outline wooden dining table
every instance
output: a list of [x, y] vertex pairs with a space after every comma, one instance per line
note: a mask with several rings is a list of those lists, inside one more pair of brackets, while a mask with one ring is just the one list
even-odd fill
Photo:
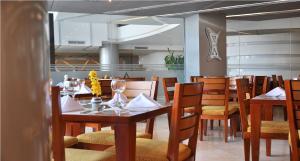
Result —
[[252, 161], [259, 161], [260, 143], [261, 119], [262, 121], [261, 114], [264, 109], [264, 120], [273, 120], [273, 116], [272, 107], [275, 105], [282, 105], [284, 108], [286, 104], [286, 97], [281, 97], [283, 96], [277, 97], [273, 97], [267, 96], [264, 94], [251, 98], [250, 103], [250, 107], [251, 127], [251, 151]]
[[171, 104], [167, 103], [163, 103], [161, 107], [157, 109], [151, 109], [148, 111], [139, 112], [137, 111], [129, 111], [125, 112], [117, 113], [111, 110], [110, 111], [102, 112], [83, 113], [81, 112], [68, 112], [62, 114], [62, 118], [64, 122], [87, 123], [102, 123], [114, 125], [115, 135], [116, 153], [117, 161], [135, 161], [136, 145], [136, 123], [142, 121], [153, 118], [157, 116], [165, 114], [170, 113], [172, 108]]

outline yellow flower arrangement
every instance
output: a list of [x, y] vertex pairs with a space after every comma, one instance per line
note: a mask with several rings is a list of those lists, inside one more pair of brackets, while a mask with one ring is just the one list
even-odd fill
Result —
[[96, 95], [97, 97], [101, 95], [102, 93], [100, 83], [98, 80], [100, 79], [97, 77], [97, 74], [95, 70], [93, 70], [89, 72], [89, 78], [91, 82], [91, 86], [92, 94]]

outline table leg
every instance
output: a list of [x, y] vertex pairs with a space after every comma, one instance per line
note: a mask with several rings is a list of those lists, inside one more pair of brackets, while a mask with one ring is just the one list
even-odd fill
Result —
[[[272, 121], [273, 119], [273, 109], [272, 107], [274, 106], [267, 104], [265, 106], [264, 104], [265, 115], [265, 117], [264, 115], [266, 121]], [[266, 154], [267, 156], [271, 156], [271, 139], [266, 139]]]
[[135, 123], [121, 124], [116, 124], [115, 127], [115, 137], [116, 149], [117, 161], [134, 161], [135, 159], [136, 138], [136, 123], [134, 122]]
[[250, 110], [251, 118], [251, 151], [252, 161], [259, 161], [260, 143], [260, 136], [261, 118], [261, 105], [259, 104], [251, 104]]

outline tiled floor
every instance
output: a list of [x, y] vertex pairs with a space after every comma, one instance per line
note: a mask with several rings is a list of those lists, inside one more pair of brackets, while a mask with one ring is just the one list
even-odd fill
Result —
[[[197, 146], [197, 152], [196, 161], [244, 161], [243, 147], [243, 143], [240, 132], [236, 138], [230, 138], [228, 143], [224, 143], [222, 127], [215, 127], [214, 130], [208, 130], [208, 136], [204, 136], [204, 141], [198, 141]], [[289, 150], [287, 141], [276, 140], [272, 141], [272, 157], [266, 157], [265, 152], [265, 141], [261, 139], [260, 157], [260, 161], [289, 161]], [[167, 120], [167, 116], [161, 116], [156, 119], [154, 133], [154, 139], [167, 140], [169, 134]], [[139, 125], [139, 129], [143, 128]]]

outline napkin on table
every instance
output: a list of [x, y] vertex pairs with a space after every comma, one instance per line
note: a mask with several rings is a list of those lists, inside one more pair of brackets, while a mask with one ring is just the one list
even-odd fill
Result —
[[91, 89], [85, 85], [81, 85], [81, 87], [79, 91], [77, 92], [74, 93], [76, 94], [90, 94], [91, 93]]
[[61, 105], [62, 113], [67, 112], [81, 111], [84, 110], [83, 106], [82, 106], [76, 101], [68, 95], [64, 96], [61, 99]]
[[267, 93], [266, 92], [266, 96], [275, 97], [284, 96], [282, 97], [286, 96], [285, 90], [280, 87], [277, 87], [275, 88]]
[[160, 107], [161, 107], [161, 105], [150, 97], [143, 93], [140, 94], [129, 102], [126, 106], [127, 109], [131, 111], [148, 111], [152, 109], [156, 109]]

